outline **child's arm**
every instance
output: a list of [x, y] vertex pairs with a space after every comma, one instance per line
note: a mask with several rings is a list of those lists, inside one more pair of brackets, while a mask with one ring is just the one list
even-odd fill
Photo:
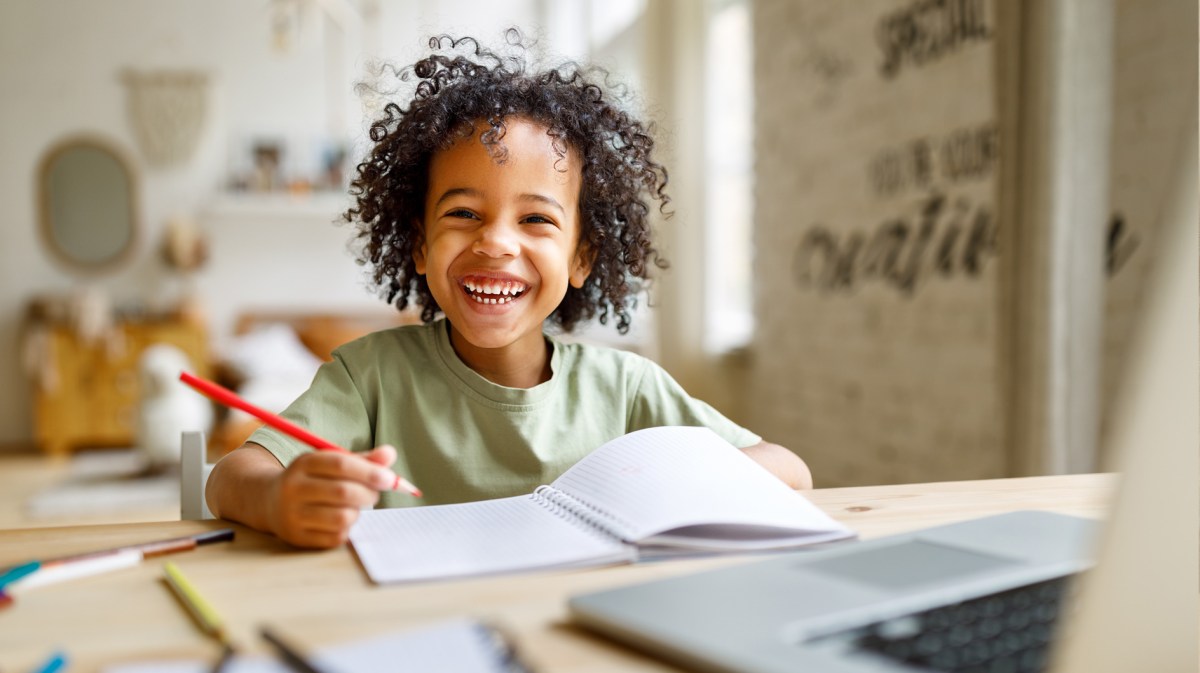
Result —
[[313, 452], [300, 455], [285, 469], [269, 450], [257, 444], [247, 443], [220, 460], [214, 467], [206, 485], [206, 500], [214, 516], [240, 522], [253, 528], [272, 533], [297, 547], [330, 548], [343, 544], [362, 507], [373, 505], [378, 500], [379, 491], [392, 487], [395, 477], [388, 467], [396, 460], [395, 450], [389, 446], [381, 446], [362, 456], [331, 452]]
[[781, 446], [763, 441], [758, 444], [740, 449], [747, 455], [784, 482], [793, 489], [813, 489], [812, 475], [804, 461], [791, 451]]

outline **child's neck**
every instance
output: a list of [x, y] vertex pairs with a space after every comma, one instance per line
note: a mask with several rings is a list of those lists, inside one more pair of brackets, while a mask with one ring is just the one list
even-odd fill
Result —
[[467, 341], [451, 325], [450, 330], [450, 342], [457, 355], [466, 365], [489, 381], [502, 386], [514, 388], [531, 388], [549, 380], [552, 374], [551, 361], [551, 344], [539, 333], [536, 338], [523, 339], [503, 348], [479, 348]]

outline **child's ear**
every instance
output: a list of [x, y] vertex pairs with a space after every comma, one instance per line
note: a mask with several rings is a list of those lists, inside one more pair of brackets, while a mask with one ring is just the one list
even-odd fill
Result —
[[590, 245], [584, 241], [580, 241], [571, 264], [569, 276], [569, 281], [571, 286], [577, 288], [581, 288], [590, 274], [596, 256]]

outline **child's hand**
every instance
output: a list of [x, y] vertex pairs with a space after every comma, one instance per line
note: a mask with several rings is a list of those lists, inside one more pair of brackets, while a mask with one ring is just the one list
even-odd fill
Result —
[[313, 548], [331, 548], [345, 543], [350, 529], [358, 517], [361, 508], [376, 504], [380, 491], [391, 488], [396, 477], [389, 466], [396, 460], [396, 451], [392, 446], [382, 445], [365, 454], [350, 454], [322, 451], [307, 453], [297, 458], [274, 480], [269, 496], [268, 516], [271, 528], [277, 536], [294, 545]]

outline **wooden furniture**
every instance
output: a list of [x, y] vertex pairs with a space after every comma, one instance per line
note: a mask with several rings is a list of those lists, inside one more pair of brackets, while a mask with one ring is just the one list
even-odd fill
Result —
[[[266, 325], [281, 324], [289, 326], [306, 349], [322, 361], [330, 361], [334, 349], [369, 333], [399, 326], [420, 323], [419, 312], [411, 310], [402, 313], [391, 309], [377, 311], [318, 312], [296, 311], [252, 311], [241, 314], [235, 323], [234, 334], [243, 335]], [[215, 461], [227, 453], [239, 447], [262, 424], [255, 419], [244, 417], [231, 417], [226, 408], [218, 407], [217, 420], [209, 436], [208, 449], [209, 460]], [[218, 359], [214, 364], [216, 381], [236, 391], [245, 382], [240, 375]], [[277, 412], [283, 409], [271, 409]]]
[[[331, 645], [462, 616], [492, 618], [512, 634], [521, 653], [538, 670], [562, 673], [601, 671], [653, 672], [679, 670], [580, 630], [566, 619], [566, 601], [569, 595], [741, 562], [749, 557], [722, 557], [397, 586], [372, 586], [348, 547], [318, 552], [296, 550], [270, 536], [237, 526], [237, 540], [170, 557], [226, 619], [231, 636], [248, 652], [268, 652], [256, 633], [266, 623], [296, 642], [312, 646]], [[161, 557], [134, 568], [31, 591], [0, 612], [0, 670], [28, 671], [57, 648], [66, 649], [73, 673], [92, 671], [119, 661], [177, 658], [215, 660], [219, 647], [201, 633], [164, 584]], [[814, 490], [807, 495], [816, 505], [868, 538], [1021, 509], [1041, 509], [1092, 517], [1104, 515], [1116, 479], [1110, 475], [1074, 475], [981, 481]], [[169, 522], [0, 531], [0, 568], [24, 560], [181, 535], [232, 525], [221, 521]]]
[[237, 318], [235, 333], [244, 334], [258, 327], [274, 323], [281, 323], [292, 327], [301, 343], [320, 359], [326, 361], [331, 359], [333, 350], [350, 341], [373, 332], [399, 326], [420, 323], [419, 312], [411, 310], [401, 313], [390, 307], [375, 311], [315, 312], [309, 311], [256, 311], [243, 313]]
[[44, 355], [48, 360], [43, 365], [53, 368], [50, 385], [34, 384], [34, 438], [42, 451], [59, 456], [79, 448], [131, 446], [134, 442], [140, 392], [138, 361], [142, 352], [151, 345], [162, 343], [174, 345], [187, 354], [197, 373], [208, 376], [209, 364], [207, 333], [202, 326], [180, 319], [163, 318], [150, 320], [123, 320], [114, 325], [115, 335], [87, 344], [66, 324], [54, 323], [41, 326], [47, 331]]

